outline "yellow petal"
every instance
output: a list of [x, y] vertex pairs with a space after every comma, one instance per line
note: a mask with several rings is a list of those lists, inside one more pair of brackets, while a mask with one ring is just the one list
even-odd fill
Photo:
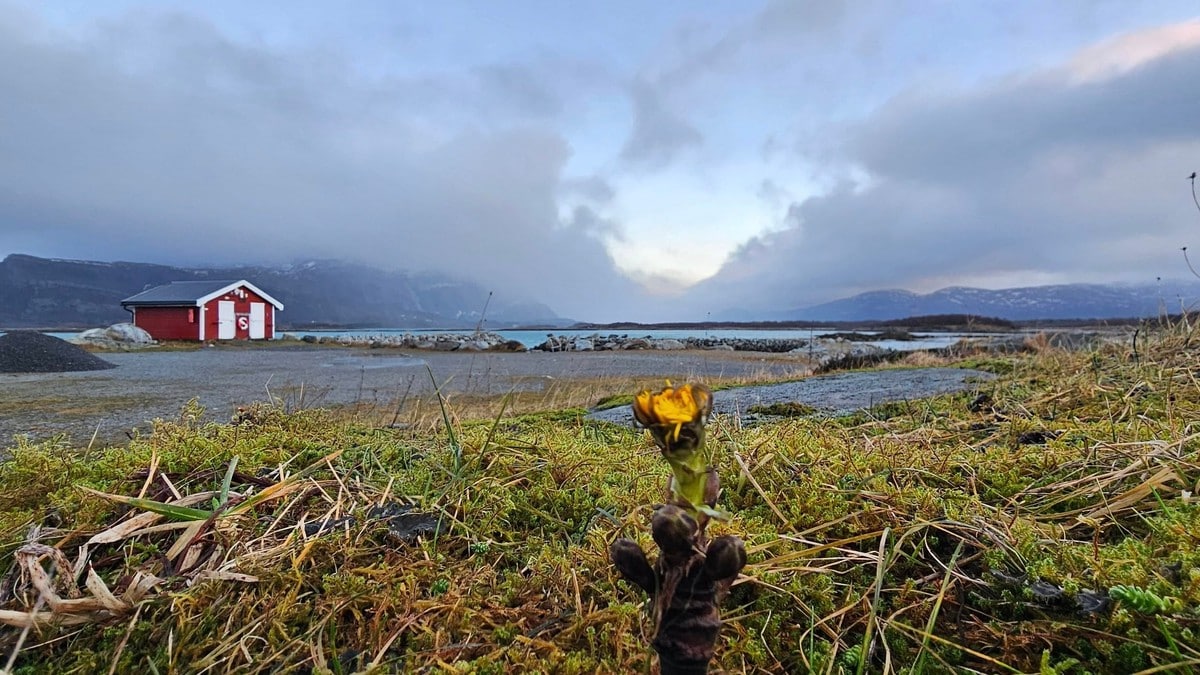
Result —
[[676, 425], [675, 435], [677, 439], [680, 425], [697, 420], [708, 410], [710, 395], [704, 387], [694, 388], [689, 383], [677, 388], [672, 388], [669, 384], [656, 394], [646, 390], [636, 395], [633, 406], [635, 417], [643, 424]]

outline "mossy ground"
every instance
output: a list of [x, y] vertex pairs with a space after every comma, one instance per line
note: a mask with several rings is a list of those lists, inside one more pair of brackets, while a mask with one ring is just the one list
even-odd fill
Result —
[[[29, 612], [39, 596], [17, 572], [16, 556], [32, 530], [75, 562], [86, 539], [142, 511], [80, 489], [165, 501], [195, 492], [234, 497], [268, 493], [272, 498], [215, 515], [181, 542], [179, 529], [154, 529], [88, 549], [91, 568], [120, 597], [141, 571], [164, 581], [126, 611], [90, 612], [74, 624], [0, 628], [0, 659], [16, 653], [14, 672], [431, 672], [651, 672], [642, 595], [617, 578], [606, 557], [612, 539], [630, 535], [648, 547], [647, 520], [663, 493], [667, 468], [644, 433], [582, 418], [578, 411], [452, 420], [450, 428], [380, 428], [361, 416], [310, 409], [289, 414], [262, 406], [231, 425], [202, 424], [193, 410], [122, 447], [79, 449], [64, 441], [17, 445], [0, 469], [0, 538], [1, 608]], [[986, 361], [1000, 377], [975, 391], [875, 409], [836, 420], [797, 418], [745, 428], [719, 417], [709, 426], [724, 488], [720, 506], [734, 516], [711, 534], [737, 533], [746, 540], [750, 563], [726, 600], [717, 664], [727, 672], [1001, 672], [1120, 673], [1200, 670], [1200, 339], [1189, 328], [1162, 330], [1136, 353], [1118, 345], [1083, 354], [1051, 350]], [[399, 541], [366, 514], [375, 505], [399, 502], [443, 521], [440, 535]]]

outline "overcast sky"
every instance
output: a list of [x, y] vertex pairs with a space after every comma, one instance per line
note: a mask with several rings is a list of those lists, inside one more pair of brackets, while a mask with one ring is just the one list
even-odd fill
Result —
[[684, 1], [470, 2], [16, 1], [0, 0], [0, 253], [197, 265], [341, 258], [387, 268], [440, 271], [477, 281], [503, 295], [541, 300], [563, 315], [586, 320], [697, 320], [735, 308], [751, 313], [792, 309], [869, 290], [973, 285], [993, 288], [1079, 281], [1150, 281], [1187, 275], [1179, 247], [1200, 244], [1200, 218], [1186, 177], [1200, 168], [1200, 11], [1194, 1], [1093, 0], [709, 2]]

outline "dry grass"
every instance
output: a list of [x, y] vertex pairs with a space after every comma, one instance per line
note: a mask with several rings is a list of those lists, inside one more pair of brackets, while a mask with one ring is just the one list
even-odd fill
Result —
[[[666, 468], [641, 433], [579, 418], [578, 407], [658, 382], [614, 381], [557, 383], [507, 398], [460, 395], [449, 399], [446, 418], [436, 401], [406, 401], [396, 410], [362, 408], [344, 411], [249, 409], [235, 425], [198, 424], [195, 409], [125, 447], [80, 449], [56, 442], [18, 445], [0, 470], [0, 619], [0, 645], [22, 673], [187, 672], [649, 672], [641, 596], [616, 578], [606, 559], [606, 545], [619, 535], [646, 541], [649, 510], [662, 493]], [[726, 602], [718, 666], [728, 672], [1186, 672], [1200, 663], [1200, 440], [1200, 336], [1178, 326], [1158, 332], [1135, 354], [1125, 346], [1072, 354], [1049, 347], [975, 363], [1003, 374], [980, 391], [887, 406], [831, 421], [796, 419], [746, 428], [720, 417], [711, 426], [725, 488], [720, 505], [734, 515], [712, 533], [734, 532], [746, 539], [751, 561]], [[404, 537], [404, 517], [424, 525], [423, 536]]]
[[[494, 419], [501, 415], [513, 417], [543, 413], [560, 413], [569, 416], [578, 414], [585, 409], [628, 405], [637, 391], [662, 388], [664, 381], [661, 377], [607, 376], [603, 377], [537, 377], [517, 378], [506, 381], [511, 390], [505, 395], [490, 394], [491, 383], [462, 391], [433, 394], [401, 393], [395, 400], [384, 403], [371, 402], [337, 407], [338, 414], [356, 422], [377, 427], [401, 427], [435, 434], [444, 432], [443, 403], [453, 424]], [[711, 378], [707, 381], [710, 388], [717, 389], [780, 381], [779, 377], [764, 369], [748, 376]], [[799, 368], [793, 379], [798, 379], [808, 372]]]

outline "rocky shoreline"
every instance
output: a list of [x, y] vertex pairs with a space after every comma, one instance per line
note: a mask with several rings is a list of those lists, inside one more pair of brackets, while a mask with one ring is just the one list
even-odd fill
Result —
[[[691, 337], [679, 339], [623, 334], [559, 335], [549, 332], [544, 341], [532, 347], [495, 333], [385, 334], [372, 336], [302, 337], [284, 334], [283, 338], [310, 344], [379, 349], [386, 348], [443, 352], [543, 352], [548, 353], [717, 351], [762, 353], [793, 357], [806, 363], [815, 373], [830, 367], [861, 367], [898, 358], [909, 352], [882, 348], [870, 342], [883, 339], [898, 341], [917, 339], [906, 332], [893, 331], [886, 334], [838, 333], [811, 338]], [[1075, 350], [1096, 348], [1103, 344], [1127, 341], [1132, 334], [1129, 330], [1085, 331], [1064, 330], [1032, 333], [1017, 333], [965, 338], [947, 347], [918, 350], [948, 356], [977, 352], [1009, 353], [1049, 348]]]
[[[548, 332], [544, 341], [532, 347], [494, 332], [448, 333], [392, 333], [372, 335], [312, 336], [283, 333], [279, 342], [377, 349], [393, 349], [440, 352], [489, 352], [508, 353], [531, 352], [565, 353], [637, 351], [706, 351], [747, 352], [798, 356], [817, 369], [829, 363], [880, 360], [899, 353], [871, 343], [878, 340], [901, 341], [918, 339], [906, 331], [891, 330], [880, 334], [844, 332], [806, 338], [705, 337], [667, 338], [621, 334], [560, 335]], [[1128, 330], [1090, 331], [1063, 330], [1033, 333], [1024, 332], [966, 338], [951, 346], [927, 351], [950, 354], [971, 351], [1013, 352], [1045, 347], [1073, 350], [1092, 348], [1106, 342], [1128, 340], [1131, 334]], [[145, 331], [127, 323], [82, 332], [73, 342], [106, 351], [138, 350], [159, 345]]]
[[889, 351], [868, 343], [851, 340], [844, 337], [801, 339], [759, 338], [722, 338], [690, 337], [685, 339], [640, 337], [621, 334], [574, 336], [548, 334], [545, 341], [531, 348], [495, 333], [482, 332], [467, 334], [415, 334], [324, 337], [306, 336], [299, 338], [285, 334], [284, 338], [312, 344], [330, 344], [350, 347], [391, 348], [451, 352], [539, 352], [562, 353], [622, 351], [671, 351], [694, 350], [752, 352], [802, 355], [818, 363], [849, 357], [870, 357]]

